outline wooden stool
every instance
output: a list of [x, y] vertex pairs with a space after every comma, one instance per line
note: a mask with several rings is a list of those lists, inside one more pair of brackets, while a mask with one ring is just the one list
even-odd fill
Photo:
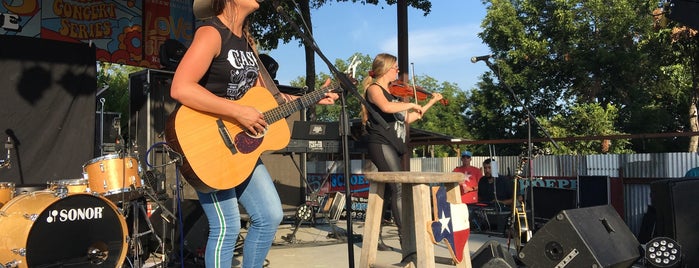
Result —
[[[447, 172], [365, 172], [365, 178], [370, 181], [370, 186], [368, 202], [360, 261], [360, 268], [374, 267], [375, 265], [384, 198], [384, 190], [387, 183], [402, 183], [402, 189], [402, 244], [403, 259], [411, 253], [416, 252], [416, 267], [435, 267], [434, 245], [431, 238], [428, 223], [432, 221], [431, 194], [430, 183], [444, 183], [447, 191], [447, 201], [451, 203], [461, 203], [459, 185], [465, 178], [463, 173]], [[469, 248], [467, 243], [464, 250], [464, 260], [456, 267], [471, 267]]]

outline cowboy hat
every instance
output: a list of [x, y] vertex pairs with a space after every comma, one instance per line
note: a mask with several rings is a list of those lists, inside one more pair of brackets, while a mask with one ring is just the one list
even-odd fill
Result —
[[193, 11], [195, 18], [200, 19], [206, 19], [212, 17], [216, 15], [214, 11], [213, 2], [213, 0], [194, 0], [193, 5]]

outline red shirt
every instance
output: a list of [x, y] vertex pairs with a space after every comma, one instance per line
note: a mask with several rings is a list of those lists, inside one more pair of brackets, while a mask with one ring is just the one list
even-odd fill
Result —
[[461, 190], [461, 195], [462, 203], [469, 204], [478, 203], [478, 198], [477, 189], [469, 192], [465, 192], [464, 185], [470, 188], [476, 188], [481, 177], [483, 176], [481, 171], [479, 168], [472, 166], [465, 167], [463, 166], [459, 166], [454, 169], [453, 172], [460, 172], [466, 174], [466, 180], [462, 183], [460, 188]]

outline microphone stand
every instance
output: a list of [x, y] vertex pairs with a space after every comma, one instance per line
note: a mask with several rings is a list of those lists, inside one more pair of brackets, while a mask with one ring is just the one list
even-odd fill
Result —
[[382, 127], [388, 129], [389, 125], [376, 113], [358, 91], [356, 87], [345, 74], [339, 71], [327, 58], [317, 46], [313, 38], [300, 28], [286, 13], [279, 4], [279, 1], [273, 1], [272, 4], [278, 14], [279, 14], [293, 27], [307, 46], [311, 47], [314, 51], [326, 64], [332, 74], [338, 79], [343, 90], [340, 95], [341, 106], [340, 121], [340, 133], [342, 145], [343, 157], [343, 167], [345, 187], [345, 196], [346, 200], [345, 205], [347, 225], [348, 264], [350, 268], [354, 268], [354, 250], [353, 246], [354, 240], [354, 235], [352, 229], [352, 205], [350, 181], [350, 168], [349, 151], [348, 147], [350, 131], [348, 116], [344, 94], [348, 92], [354, 95], [366, 108], [375, 118], [379, 118], [379, 122]]
[[[535, 217], [534, 205], [533, 182], [533, 174], [531, 166], [533, 146], [532, 141], [531, 126], [531, 122], [534, 121], [544, 134], [554, 145], [557, 149], [561, 149], [556, 142], [543, 127], [535, 117], [528, 107], [524, 103], [515, 93], [511, 87], [502, 79], [498, 70], [492, 64], [489, 60], [491, 54], [486, 57], [475, 57], [471, 59], [474, 63], [479, 60], [483, 60], [496, 76], [498, 80], [509, 92], [517, 103], [526, 111], [528, 118], [527, 123], [528, 127], [527, 140], [527, 153], [529, 166], [528, 179], [529, 183], [528, 188], [530, 189], [524, 191], [524, 201], [528, 200], [526, 194], [530, 194], [530, 202], [529, 206], [531, 213], [532, 225], [529, 229], [535, 230], [536, 225], [534, 221]], [[513, 202], [515, 202], [514, 198], [517, 198], [517, 193], [513, 193]], [[516, 180], [514, 183], [518, 183]], [[526, 216], [526, 211], [524, 211], [524, 212]]]

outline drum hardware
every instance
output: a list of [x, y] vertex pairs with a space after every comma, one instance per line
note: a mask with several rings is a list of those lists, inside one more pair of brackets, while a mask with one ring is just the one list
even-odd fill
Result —
[[[136, 268], [141, 267], [142, 261], [141, 263], [140, 256], [144, 253], [140, 238], [148, 234], [152, 234], [158, 242], [159, 245], [163, 243], [161, 238], [157, 235], [145, 209], [145, 205], [141, 199], [137, 199], [139, 200], [132, 201], [130, 205], [131, 211], [134, 218], [132, 227], [133, 227], [131, 236], [129, 239], [130, 249], [133, 255], [132, 263], [132, 267]], [[139, 232], [140, 216], [144, 216], [145, 222], [147, 225], [147, 231]], [[127, 214], [128, 217], [128, 211]]]
[[0, 268], [15, 268], [19, 266], [19, 262], [17, 261], [11, 261], [9, 262], [4, 264], [0, 264]]
[[10, 136], [8, 136], [5, 145], [5, 149], [7, 150], [6, 159], [4, 159], [0, 160], [0, 169], [5, 168], [10, 168], [11, 166], [11, 151], [14, 147], [14, 145]]

